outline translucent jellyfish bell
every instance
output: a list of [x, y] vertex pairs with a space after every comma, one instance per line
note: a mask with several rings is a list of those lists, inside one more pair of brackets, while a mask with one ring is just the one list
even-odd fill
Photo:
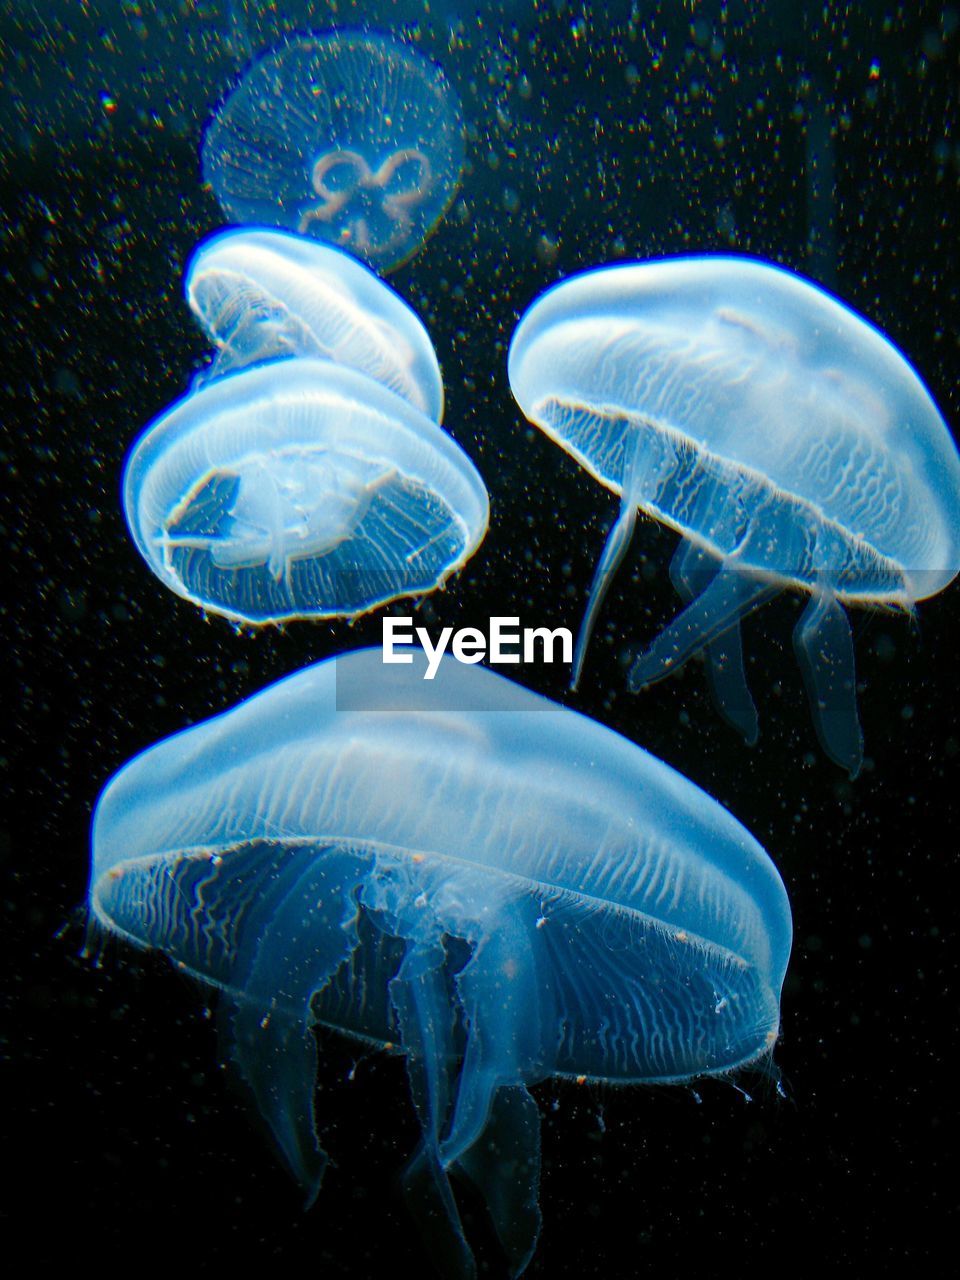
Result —
[[435, 680], [425, 681], [422, 652], [407, 666], [385, 666], [380, 648], [356, 652], [307, 668], [218, 717], [157, 745], [128, 764], [104, 789], [93, 822], [90, 905], [100, 924], [139, 946], [161, 949], [183, 970], [220, 989], [220, 1024], [228, 1055], [264, 1115], [285, 1162], [313, 1200], [327, 1164], [315, 1127], [318, 1024], [403, 1052], [423, 1138], [405, 1179], [445, 1277], [475, 1276], [449, 1172], [466, 1174], [485, 1201], [515, 1277], [532, 1257], [539, 1229], [540, 1114], [528, 1086], [550, 1076], [628, 1083], [670, 1083], [726, 1073], [769, 1054], [779, 1032], [781, 988], [791, 947], [791, 913], [783, 885], [767, 853], [733, 817], [700, 789], [628, 740], [485, 669], [443, 658]]
[[219, 380], [180, 400], [144, 431], [127, 461], [123, 486], [125, 515], [138, 548], [154, 573], [176, 593], [210, 611], [250, 624], [363, 613], [397, 597], [431, 592], [462, 566], [484, 538], [489, 505], [483, 481], [465, 454], [437, 424], [364, 374], [319, 360], [297, 359], [256, 366]]
[[212, 236], [194, 252], [185, 279], [187, 302], [218, 350], [212, 367], [201, 377], [201, 383], [252, 364], [289, 356], [315, 356], [360, 370], [404, 398], [414, 407], [439, 423], [443, 412], [443, 384], [433, 345], [419, 318], [393, 290], [354, 258], [332, 247], [299, 236], [270, 229], [240, 228]]
[[256, 60], [220, 106], [205, 135], [202, 148], [203, 173], [231, 221], [278, 226], [337, 244], [382, 270], [390, 270], [415, 253], [453, 200], [463, 162], [463, 128], [457, 99], [438, 66], [410, 47], [384, 36], [354, 32], [332, 32], [296, 38]]
[[790, 272], [745, 258], [707, 257], [618, 266], [582, 274], [551, 289], [525, 312], [508, 353], [511, 388], [524, 413], [621, 499], [621, 511], [599, 562], [575, 657], [575, 683], [602, 599], [629, 542], [638, 507], [683, 535], [670, 574], [688, 607], [631, 667], [628, 684], [634, 691], [671, 673], [697, 651], [705, 648], [712, 689], [722, 713], [751, 742], [757, 737], [757, 715], [745, 681], [739, 620], [783, 588], [806, 591], [810, 598], [793, 637], [824, 751], [855, 776], [863, 756], [857, 711], [852, 640], [843, 603], [905, 608], [945, 588], [960, 567], [960, 458], [948, 429], [917, 373], [882, 334], [834, 298]]

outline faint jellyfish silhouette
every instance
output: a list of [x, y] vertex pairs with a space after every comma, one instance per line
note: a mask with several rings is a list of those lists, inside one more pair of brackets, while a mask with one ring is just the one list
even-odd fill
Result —
[[460, 106], [441, 69], [419, 52], [386, 36], [357, 32], [330, 32], [296, 38], [254, 61], [218, 109], [205, 134], [202, 147], [202, 171], [230, 220], [281, 227], [337, 244], [383, 271], [396, 267], [416, 252], [449, 206], [458, 186], [464, 151]]
[[425, 681], [422, 651], [406, 666], [385, 666], [378, 647], [308, 667], [226, 713], [157, 745], [130, 762], [106, 787], [95, 810], [89, 902], [96, 921], [137, 945], [163, 950], [183, 970], [220, 989], [220, 1023], [229, 1056], [255, 1099], [288, 1166], [313, 1202], [327, 1163], [313, 1120], [318, 1053], [312, 1030], [317, 1023], [403, 1052], [423, 1139], [405, 1178], [412, 1205], [447, 1277], [476, 1274], [448, 1173], [463, 1172], [482, 1194], [515, 1277], [528, 1265], [539, 1233], [539, 1114], [527, 1086], [552, 1075], [624, 1083], [672, 1083], [729, 1072], [768, 1055], [779, 1033], [780, 994], [791, 945], [791, 913], [783, 884], [766, 852], [728, 812], [688, 780], [614, 732], [482, 668], [443, 658], [435, 680]]
[[240, 228], [216, 234], [197, 248], [186, 271], [185, 292], [190, 307], [218, 350], [212, 365], [199, 376], [198, 385], [252, 364], [290, 356], [311, 356], [330, 360], [366, 373], [438, 423], [442, 418], [444, 397], [441, 374], [432, 342], [418, 317], [396, 293], [364, 265], [334, 247], [274, 229]]
[[154, 573], [174, 592], [206, 609], [243, 623], [260, 624], [293, 619], [359, 615], [400, 596], [425, 594], [437, 588], [473, 554], [487, 532], [488, 500], [483, 481], [463, 451], [438, 425], [363, 373], [327, 362], [303, 358], [258, 365], [214, 382], [177, 402], [145, 430], [127, 460], [123, 486], [125, 517], [138, 549]]
[[688, 607], [633, 664], [627, 680], [633, 692], [669, 674], [702, 648], [720, 712], [751, 742], [757, 738], [757, 714], [745, 681], [739, 621], [785, 587], [810, 594], [793, 638], [821, 744], [829, 756], [855, 776], [862, 760], [851, 631], [841, 604], [912, 608], [916, 601], [944, 589], [960, 567], [960, 458], [948, 429], [917, 373], [882, 334], [834, 298], [790, 272], [756, 261], [723, 256], [618, 266], [584, 273], [551, 289], [528, 309], [514, 334], [509, 355], [510, 387], [525, 414], [621, 499], [621, 509], [597, 568], [574, 660], [574, 685], [604, 595], [630, 541], [638, 507], [683, 535], [670, 572]]

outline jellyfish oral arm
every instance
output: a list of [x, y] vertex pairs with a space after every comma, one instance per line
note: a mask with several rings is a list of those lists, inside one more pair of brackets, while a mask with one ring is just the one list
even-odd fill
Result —
[[[272, 888], [256, 909], [264, 917], [250, 928], [249, 945], [240, 958], [246, 969], [242, 995], [223, 992], [219, 1014], [221, 1031], [228, 1053], [256, 1101], [283, 1158], [306, 1193], [308, 1208], [318, 1194], [327, 1161], [316, 1135], [314, 1105], [318, 1062], [316, 1041], [311, 1028], [311, 997], [327, 982], [356, 944], [354, 886], [357, 874], [356, 859], [334, 847], [318, 860], [315, 847], [287, 859]], [[291, 939], [309, 939], [310, 963], [291, 963]]]
[[540, 1074], [540, 1023], [534, 1012], [540, 1007], [529, 930], [518, 909], [501, 911], [496, 932], [481, 938], [470, 961], [457, 978], [456, 985], [469, 1030], [467, 1044], [450, 1132], [441, 1146], [441, 1157], [446, 1167], [457, 1160], [475, 1143], [487, 1124], [495, 1092], [504, 1084], [516, 1085]]
[[693, 655], [725, 634], [744, 617], [777, 595], [781, 589], [770, 582], [769, 576], [738, 565], [733, 557], [727, 557], [706, 589], [667, 627], [659, 634], [647, 651], [635, 660], [628, 674], [628, 686], [632, 692], [663, 679], [679, 668]]
[[[735, 621], [726, 632], [705, 646], [707, 678], [713, 700], [722, 717], [742, 735], [748, 745], [754, 745], [758, 739], [759, 726], [756, 708], [747, 685], [739, 621]], [[704, 591], [716, 572], [718, 565], [717, 559], [690, 540], [682, 537], [670, 565], [670, 577], [678, 593], [687, 604]]]
[[[448, 1170], [453, 1163], [472, 1180], [485, 1200], [496, 1231], [510, 1261], [510, 1275], [519, 1276], [533, 1255], [542, 1221], [538, 1202], [540, 1162], [540, 1118], [536, 1104], [523, 1083], [501, 1082], [495, 1067], [475, 1070], [482, 1058], [496, 1060], [497, 1054], [478, 1045], [492, 1033], [502, 1038], [495, 1016], [492, 1028], [470, 1022], [470, 1047], [462, 1068], [450, 1138], [443, 1144], [440, 1138], [452, 1104], [456, 1058], [447, 987], [443, 977], [444, 953], [438, 944], [412, 943], [390, 988], [391, 1001], [400, 1025], [412, 1095], [423, 1130], [423, 1142], [403, 1177], [408, 1204], [434, 1242], [434, 1252], [446, 1275], [473, 1277], [476, 1270], [449, 1181]], [[438, 1220], [447, 1224], [438, 1245]]]
[[[390, 1000], [399, 1025], [401, 1041], [406, 1050], [406, 1063], [411, 1095], [423, 1134], [420, 1146], [404, 1173], [404, 1186], [408, 1207], [434, 1241], [434, 1251], [446, 1274], [469, 1277], [475, 1275], [473, 1257], [467, 1242], [450, 1182], [439, 1156], [441, 1130], [449, 1109], [453, 1085], [452, 1074], [456, 1055], [443, 971], [445, 960], [442, 948], [435, 941], [409, 947], [400, 968], [390, 983]], [[441, 1235], [438, 1243], [436, 1231], [441, 1223]]]
[[609, 533], [591, 584], [587, 606], [577, 641], [572, 670], [571, 689], [577, 690], [588, 643], [605, 596], [630, 544], [636, 523], [638, 508], [645, 488], [656, 481], [663, 464], [663, 451], [650, 446], [653, 433], [637, 424], [633, 429], [628, 428], [621, 484], [621, 503], [619, 515]]
[[[409, 1184], [428, 1171], [448, 1225], [445, 1253], [464, 1262], [452, 1274], [472, 1277], [473, 1265], [447, 1176], [451, 1166], [457, 1165], [474, 1181], [490, 1208], [495, 1227], [518, 1275], [532, 1255], [538, 1233], [539, 1117], [525, 1086], [546, 1074], [542, 1037], [550, 1012], [538, 987], [533, 938], [536, 902], [528, 893], [506, 880], [491, 902], [489, 882], [482, 867], [422, 856], [412, 876], [410, 863], [385, 850], [377, 854], [376, 873], [360, 890], [359, 901], [383, 930], [406, 941], [405, 958], [390, 985], [390, 1001], [398, 1017], [415, 1104], [423, 1129], [423, 1144], [407, 1175]], [[460, 937], [472, 947], [471, 957], [453, 979], [457, 1018], [465, 1030], [468, 1042], [458, 1071], [443, 936]], [[487, 1138], [515, 1155], [510, 1164], [487, 1157]]]
[[[635, 661], [628, 674], [628, 687], [634, 692], [665, 677], [702, 649], [706, 649], [712, 692], [725, 717], [752, 743], [757, 735], [756, 711], [745, 682], [739, 627], [740, 620], [775, 596], [779, 589], [765, 574], [743, 568], [732, 555], [724, 560], [708, 585]], [[849, 623], [833, 588], [826, 581], [815, 588], [795, 630], [793, 643], [808, 695], [817, 735], [826, 754], [855, 778], [862, 764], [863, 744], [857, 709], [854, 655]], [[671, 573], [682, 595], [693, 589], [699, 569], [691, 577], [685, 564]], [[689, 562], [691, 554], [681, 546], [676, 558]]]
[[807, 692], [817, 735], [826, 754], [855, 779], [861, 768], [863, 756], [863, 741], [857, 708], [854, 652], [850, 626], [845, 613], [832, 590], [824, 588], [811, 596], [794, 632], [793, 643]]
[[[511, 1262], [511, 1274], [518, 1275], [532, 1256], [540, 1227], [538, 1196], [540, 1160], [540, 1125], [538, 1112], [525, 1083], [542, 1075], [541, 1021], [537, 1014], [540, 1007], [528, 920], [524, 920], [523, 904], [516, 903], [498, 912], [496, 931], [480, 939], [469, 962], [456, 980], [457, 994], [469, 1034], [447, 1136], [439, 1145], [439, 1161], [444, 1172], [455, 1164], [472, 1179], [488, 1205], [496, 1230]], [[491, 1144], [514, 1159], [491, 1159], [486, 1153]]]
[[[301, 452], [288, 456], [258, 455], [235, 466], [238, 489], [221, 530], [211, 534], [176, 534], [167, 526], [154, 541], [169, 563], [169, 551], [186, 548], [205, 551], [218, 569], [238, 570], [265, 565], [276, 582], [285, 581], [290, 595], [292, 566], [298, 560], [321, 558], [349, 538], [365, 516], [376, 494], [396, 477], [395, 467], [361, 463], [350, 456], [323, 451], [312, 457]], [[182, 503], [174, 516], [182, 519]]]
[[608, 535], [590, 587], [587, 606], [577, 639], [573, 662], [570, 688], [575, 691], [578, 687], [587, 648], [603, 601], [631, 542], [637, 518], [637, 507], [622, 500], [619, 514]]

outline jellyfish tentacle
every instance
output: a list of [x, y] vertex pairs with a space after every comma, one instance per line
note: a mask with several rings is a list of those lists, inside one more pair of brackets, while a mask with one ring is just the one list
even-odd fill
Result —
[[854, 651], [849, 621], [833, 589], [828, 586], [822, 586], [812, 594], [794, 631], [793, 642], [809, 700], [817, 736], [825, 753], [838, 765], [848, 770], [851, 780], [856, 778], [862, 765], [863, 741], [857, 706]]
[[[756, 743], [759, 733], [758, 715], [746, 679], [740, 624], [737, 618], [726, 632], [705, 646], [707, 680], [714, 704], [721, 715], [751, 746]], [[688, 603], [704, 591], [717, 571], [717, 563], [706, 551], [684, 537], [678, 545], [669, 569], [671, 581], [684, 602]]]

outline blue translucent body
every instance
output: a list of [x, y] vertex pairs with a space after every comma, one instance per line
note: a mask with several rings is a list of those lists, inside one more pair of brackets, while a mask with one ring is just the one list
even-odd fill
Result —
[[217, 348], [215, 359], [203, 382], [254, 364], [290, 356], [308, 356], [330, 360], [367, 374], [437, 422], [443, 418], [443, 387], [434, 347], [419, 318], [393, 290], [354, 258], [330, 246], [277, 230], [245, 227], [216, 234], [201, 245], [193, 255], [184, 281], [188, 304]]
[[603, 594], [625, 551], [638, 508], [678, 530], [684, 538], [671, 574], [689, 607], [634, 664], [628, 681], [634, 690], [668, 674], [700, 648], [706, 648], [711, 681], [723, 711], [750, 741], [757, 737], [756, 713], [744, 680], [738, 619], [785, 586], [812, 596], [794, 637], [822, 742], [832, 757], [856, 774], [862, 757], [850, 634], [841, 602], [908, 607], [948, 585], [960, 567], [960, 458], [947, 426], [913, 368], [884, 336], [834, 298], [789, 272], [756, 261], [718, 257], [623, 265], [586, 273], [555, 286], [529, 308], [515, 332], [509, 355], [510, 384], [524, 413], [623, 501], [597, 572], [575, 662], [576, 679]]
[[396, 266], [417, 250], [450, 203], [457, 188], [463, 160], [463, 127], [456, 98], [439, 67], [411, 48], [385, 36], [345, 32], [301, 37], [269, 52], [252, 65], [219, 108], [205, 135], [202, 150], [203, 173], [231, 221], [276, 226], [335, 243], [383, 270]]
[[473, 553], [487, 531], [488, 501], [484, 483], [464, 453], [436, 423], [362, 373], [319, 360], [295, 358], [256, 366], [210, 383], [175, 404], [145, 430], [127, 460], [123, 489], [127, 525], [148, 565], [170, 589], [208, 610], [251, 625], [293, 618], [358, 615], [393, 598], [433, 591]]
[[532, 1255], [538, 1228], [539, 1119], [526, 1086], [552, 1074], [623, 1082], [678, 1081], [730, 1071], [768, 1052], [778, 1033], [780, 992], [791, 944], [791, 911], [771, 859], [741, 825], [696, 786], [617, 734], [479, 667], [444, 659], [435, 682], [424, 682], [422, 653], [412, 666], [384, 666], [378, 649], [360, 651], [303, 670], [221, 716], [161, 743], [130, 762], [107, 786], [95, 811], [90, 904], [98, 921], [138, 945], [162, 949], [182, 968], [222, 989], [221, 1020], [231, 1051], [294, 1174], [313, 1196], [326, 1164], [314, 1129], [315, 1022], [404, 1050], [424, 1140], [407, 1176], [414, 1201], [430, 1212], [446, 1274], [469, 1275], [473, 1268], [446, 1173], [455, 1165], [476, 1182], [517, 1275]]

